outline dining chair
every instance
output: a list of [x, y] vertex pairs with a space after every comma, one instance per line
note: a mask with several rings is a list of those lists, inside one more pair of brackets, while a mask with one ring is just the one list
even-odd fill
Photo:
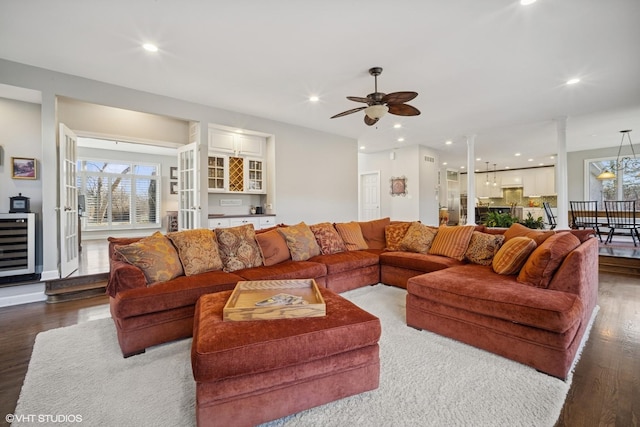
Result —
[[585, 229], [590, 228], [594, 229], [601, 243], [602, 241], [599, 226], [597, 201], [570, 201], [570, 205], [572, 220], [571, 227], [575, 229]]
[[605, 244], [610, 243], [616, 229], [621, 230], [628, 230], [636, 247], [638, 242], [640, 242], [640, 235], [638, 229], [640, 226], [637, 222], [636, 217], [636, 201], [605, 201], [604, 204], [609, 228], [609, 232], [606, 239]]
[[549, 204], [549, 202], [543, 202], [543, 206], [547, 219], [549, 225], [551, 230], [555, 229], [557, 225], [556, 217], [553, 213]]
[[477, 208], [476, 206], [476, 211], [478, 224], [485, 224], [488, 218], [489, 212], [489, 207], [487, 206], [478, 206]]

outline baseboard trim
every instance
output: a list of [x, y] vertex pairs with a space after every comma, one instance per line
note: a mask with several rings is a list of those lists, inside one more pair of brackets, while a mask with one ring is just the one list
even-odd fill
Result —
[[60, 276], [58, 270], [51, 270], [47, 271], [43, 271], [41, 274], [41, 281], [45, 282], [46, 281], [55, 280], [60, 278]]
[[44, 283], [33, 283], [35, 284], [23, 285], [0, 289], [0, 307], [5, 307], [35, 302], [45, 301], [47, 297], [44, 292], [45, 288]]

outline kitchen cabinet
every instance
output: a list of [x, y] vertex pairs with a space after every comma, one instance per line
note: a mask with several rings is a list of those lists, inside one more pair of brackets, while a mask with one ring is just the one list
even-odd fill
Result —
[[209, 192], [223, 192], [227, 190], [228, 170], [228, 157], [223, 155], [218, 155], [214, 154], [209, 156], [208, 155], [207, 176], [207, 185]]
[[208, 218], [208, 227], [209, 229], [234, 227], [249, 224], [253, 224], [255, 230], [275, 226], [276, 222], [276, 217], [272, 215], [265, 216], [253, 215], [248, 216], [240, 216], [220, 217]]
[[237, 155], [243, 155], [264, 157], [266, 148], [266, 138], [256, 135], [232, 132], [214, 127], [209, 127], [208, 138], [208, 143], [209, 151]]
[[523, 190], [523, 194], [525, 197], [549, 195], [555, 195], [555, 167], [543, 167], [541, 168], [537, 168], [522, 170]]
[[503, 194], [502, 193], [502, 189], [500, 181], [497, 177], [494, 184], [493, 176], [489, 180], [489, 185], [486, 185], [486, 175], [476, 174], [476, 187], [475, 185], [476, 193], [476, 197], [481, 198], [501, 198]]
[[522, 170], [507, 170], [499, 172], [501, 180], [501, 188], [518, 188], [523, 186], [522, 174]]

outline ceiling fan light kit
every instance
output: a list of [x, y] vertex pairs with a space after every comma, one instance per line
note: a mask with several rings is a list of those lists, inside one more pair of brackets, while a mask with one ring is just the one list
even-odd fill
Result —
[[365, 114], [364, 120], [366, 124], [370, 126], [374, 124], [388, 112], [395, 115], [404, 116], [412, 116], [419, 115], [420, 111], [416, 108], [405, 103], [417, 97], [418, 93], [405, 91], [386, 94], [378, 91], [377, 86], [377, 78], [382, 72], [382, 67], [374, 67], [369, 70], [369, 74], [374, 76], [375, 81], [374, 92], [363, 97], [348, 96], [347, 99], [356, 102], [366, 103], [367, 105], [342, 112], [331, 117], [332, 119], [340, 117], [364, 110]]

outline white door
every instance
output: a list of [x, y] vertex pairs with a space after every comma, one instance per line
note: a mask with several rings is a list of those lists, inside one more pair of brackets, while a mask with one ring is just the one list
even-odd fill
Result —
[[192, 229], [200, 228], [200, 189], [199, 147], [197, 141], [178, 148], [178, 191], [179, 203], [178, 226], [179, 230]]
[[60, 277], [65, 278], [78, 269], [79, 242], [78, 237], [78, 213], [77, 168], [77, 136], [63, 124], [60, 124], [58, 153], [59, 161], [59, 202], [58, 211], [60, 242]]
[[369, 173], [364, 173], [360, 175], [360, 210], [359, 221], [366, 221], [380, 218], [380, 172], [371, 172]]

